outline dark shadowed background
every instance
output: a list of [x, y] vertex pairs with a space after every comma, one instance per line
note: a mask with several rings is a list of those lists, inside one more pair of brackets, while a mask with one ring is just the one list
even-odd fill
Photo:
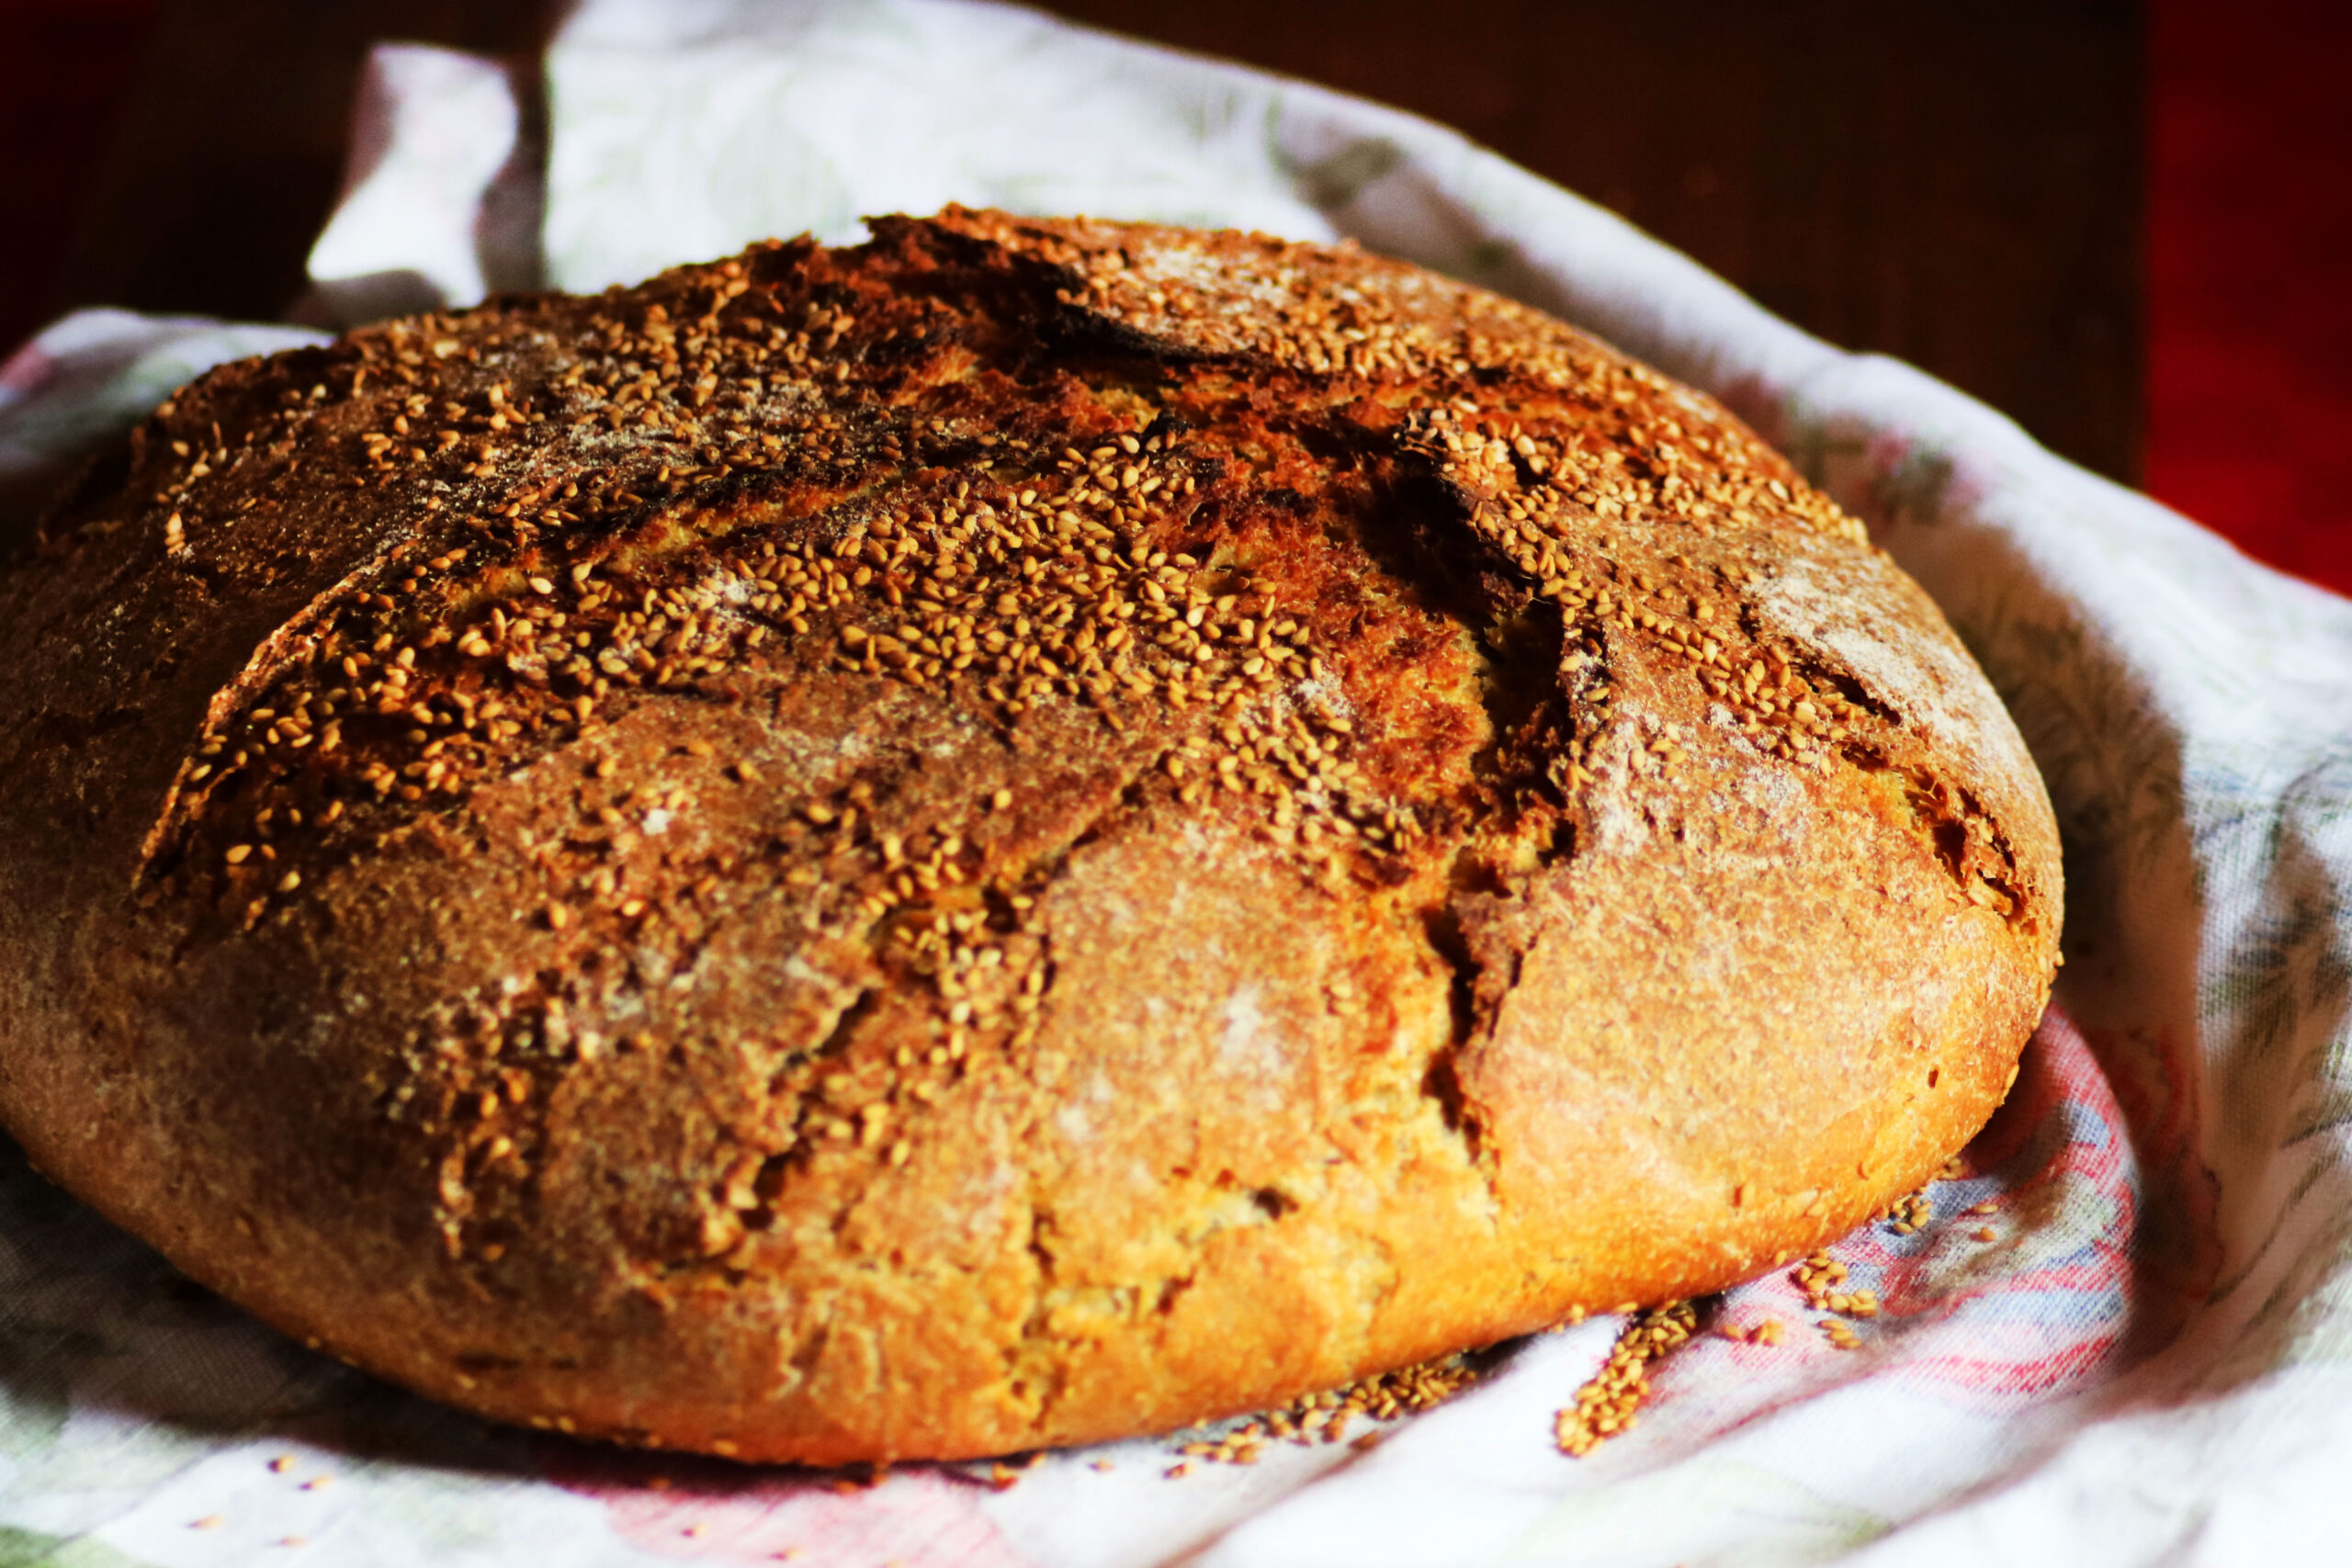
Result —
[[[2298, 0], [1996, 0], [1928, 6], [1840, 0], [1666, 0], [1648, 6], [1545, 0], [1062, 0], [1046, 10], [1311, 78], [1444, 120], [1542, 174], [1607, 203], [1806, 328], [1841, 344], [1898, 355], [2000, 408], [2063, 455], [2157, 494], [2277, 565], [2352, 592], [2352, 5]], [[548, 30], [551, 6], [431, 0], [0, 0], [0, 339], [13, 344], [62, 308], [85, 302], [269, 319], [298, 291], [304, 254], [336, 194], [347, 111], [368, 43], [398, 37], [493, 52], [528, 53]]]

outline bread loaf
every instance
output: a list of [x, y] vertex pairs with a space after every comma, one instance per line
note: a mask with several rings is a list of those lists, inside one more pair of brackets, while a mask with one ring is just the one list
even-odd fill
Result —
[[2056, 964], [2062, 886], [2052, 816], [2011, 720], [1933, 605], [1842, 513], [1717, 404], [1534, 310], [1345, 246], [959, 210], [879, 220], [857, 249], [785, 242], [599, 296], [510, 299], [217, 370], [179, 393], [67, 498], [1, 576], [0, 1114], [45, 1171], [277, 1327], [431, 1395], [495, 1417], [644, 1444], [815, 1463], [989, 1454], [1166, 1429], [1598, 1311], [1713, 1291], [1823, 1243], [1914, 1190], [1983, 1123], [2009, 1083]]

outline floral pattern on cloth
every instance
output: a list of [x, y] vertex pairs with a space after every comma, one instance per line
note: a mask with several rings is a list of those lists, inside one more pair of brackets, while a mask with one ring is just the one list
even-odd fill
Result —
[[[2058, 807], [2068, 858], [2067, 966], [2007, 1105], [1916, 1211], [1698, 1306], [1697, 1334], [1646, 1369], [1652, 1393], [1633, 1427], [1577, 1460], [1554, 1446], [1554, 1417], [1610, 1355], [1623, 1324], [1602, 1319], [1489, 1351], [1481, 1380], [1445, 1405], [1321, 1443], [1271, 1442], [1249, 1466], [1184, 1457], [1197, 1432], [1012, 1461], [839, 1475], [624, 1452], [488, 1426], [416, 1399], [273, 1336], [49, 1186], [12, 1152], [0, 1156], [0, 1564], [802, 1562], [811, 1568], [1125, 1568], [1128, 1565], [2173, 1563], [2330, 1561], [2352, 1520], [2352, 604], [2260, 569], [2180, 517], [2043, 453], [2005, 419], [1902, 365], [1819, 344], [1611, 216], [1424, 121], [1317, 88], [1139, 45], [1008, 7], [934, 0], [587, 0], [543, 61], [548, 145], [533, 151], [504, 66], [404, 47], [379, 54], [344, 201], [319, 243], [305, 319], [343, 322], [385, 302], [463, 304], [500, 281], [592, 288], [780, 232], [853, 238], [859, 213], [967, 202], [1348, 236], [1550, 309], [1722, 397], [1834, 494], [1938, 598], [2017, 715]], [[16, 533], [77, 458], [211, 363], [316, 339], [300, 329], [85, 313], [58, 323], [0, 368], [0, 532]]]

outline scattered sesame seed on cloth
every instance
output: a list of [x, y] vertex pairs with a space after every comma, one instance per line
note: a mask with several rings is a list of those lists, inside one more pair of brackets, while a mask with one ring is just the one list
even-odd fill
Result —
[[[721, 6], [587, 0], [548, 51], [542, 127], [507, 64], [408, 45], [377, 50], [363, 91], [351, 182], [317, 246], [302, 320], [334, 324], [472, 302], [490, 288], [598, 288], [778, 234], [854, 240], [860, 214], [971, 204], [1349, 237], [1551, 310], [1726, 400], [1929, 588], [1986, 669], [2035, 750], [2068, 840], [2068, 964], [2006, 1108], [1938, 1180], [1833, 1246], [1713, 1299], [1586, 1323], [1193, 1432], [1037, 1458], [836, 1476], [608, 1450], [485, 1425], [419, 1402], [258, 1328], [0, 1153], [0, 1530], [26, 1561], [258, 1561], [300, 1540], [320, 1562], [635, 1564], [678, 1560], [1001, 1568], [1512, 1562], [2221, 1562], [2332, 1561], [2352, 1512], [2352, 604], [2265, 571], [2178, 515], [2050, 457], [1998, 415], [1895, 362], [1846, 355], [1802, 334], [1616, 219], [1426, 122], [1341, 96], [988, 6], [915, 0]], [[212, 363], [319, 340], [311, 330], [88, 312], [55, 323], [0, 368], [0, 531], [82, 455]], [[241, 840], [220, 856], [258, 880], [267, 856]], [[550, 602], [594, 589], [551, 580], [528, 585]], [[894, 1138], [875, 1117], [839, 1135]]]

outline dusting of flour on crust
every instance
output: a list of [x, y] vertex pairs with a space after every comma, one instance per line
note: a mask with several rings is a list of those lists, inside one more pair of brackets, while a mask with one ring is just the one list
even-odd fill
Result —
[[2032, 765], [2011, 716], [1957, 643], [1939, 637], [1886, 637], [1876, 628], [1895, 622], [1903, 610], [1882, 585], [1857, 578], [1826, 584], [1806, 561], [1797, 558], [1758, 589], [1757, 608], [1772, 628], [1795, 639], [1826, 649], [1877, 700], [1925, 730], [1935, 746], [1965, 754], [1996, 751], [1995, 768], [2030, 772]]

